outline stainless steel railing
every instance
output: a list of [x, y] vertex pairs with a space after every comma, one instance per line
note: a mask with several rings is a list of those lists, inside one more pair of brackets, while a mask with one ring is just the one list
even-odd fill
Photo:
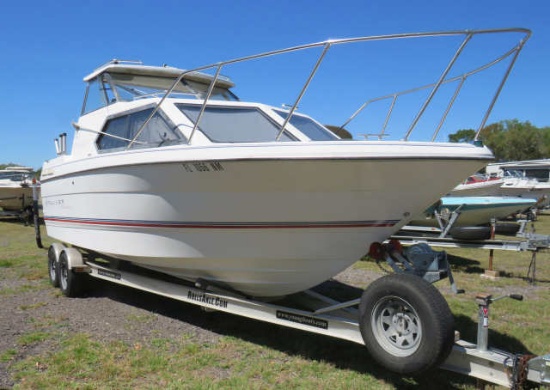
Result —
[[[362, 111], [372, 102], [389, 98], [393, 99], [387, 114], [382, 130], [383, 134], [389, 121], [397, 99], [401, 96], [418, 90], [431, 88], [430, 92], [411, 124], [403, 140], [408, 140], [411, 134], [442, 84], [458, 81], [458, 85], [453, 96], [450, 100], [438, 126], [432, 137], [432, 141], [435, 139], [453, 104], [467, 78], [502, 61], [508, 57], [512, 58], [483, 118], [476, 135], [476, 139], [484, 126], [496, 102], [521, 50], [531, 34], [530, 30], [523, 28], [507, 28], [505, 29], [473, 30], [461, 30], [437, 32], [409, 33], [362, 37], [330, 40], [287, 48], [253, 55], [207, 65], [182, 72], [166, 92], [150, 115], [140, 128], [127, 147], [130, 148], [162, 104], [187, 74], [208, 70], [214, 70], [214, 75], [211, 80], [208, 90], [188, 140], [190, 145], [203, 115], [216, 83], [223, 67], [234, 64], [298, 51], [321, 48], [322, 50], [291, 108], [279, 131], [276, 140], [280, 138], [326, 56], [331, 48], [335, 46], [362, 42], [417, 38], [452, 36], [464, 36], [464, 39], [443, 71], [436, 82], [424, 86], [395, 93], [366, 101], [341, 127], [347, 126]], [[474, 36], [501, 33], [518, 33], [522, 35], [521, 39], [506, 53], [494, 60], [473, 70], [454, 77], [448, 77], [457, 60]]]
[[441, 118], [437, 127], [432, 136], [431, 140], [434, 141], [437, 136], [465, 82], [468, 78], [485, 70], [503, 61], [508, 57], [513, 56], [513, 60], [509, 65], [503, 78], [497, 89], [489, 107], [486, 111], [476, 133], [476, 140], [479, 133], [484, 126], [500, 92], [514, 64], [515, 60], [521, 49], [519, 45], [495, 59], [481, 66], [470, 71], [457, 76], [445, 79], [441, 79], [437, 82], [373, 98], [366, 101], [339, 127], [344, 128], [350, 123], [371, 104], [379, 101], [392, 99], [389, 107], [382, 127], [379, 133], [375, 134], [370, 134], [380, 138], [384, 136], [388, 124], [392, 113], [398, 98], [401, 96], [432, 88], [431, 94], [422, 107], [421, 111], [415, 118], [415, 122], [408, 130], [405, 139], [408, 139], [418, 120], [429, 102], [439, 87], [446, 84], [457, 82], [457, 86]]

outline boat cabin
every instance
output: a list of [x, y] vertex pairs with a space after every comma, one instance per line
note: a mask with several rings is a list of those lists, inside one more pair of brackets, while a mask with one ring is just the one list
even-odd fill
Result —
[[11, 166], [0, 170], [0, 184], [10, 184], [14, 182], [18, 183], [21, 182], [25, 182], [31, 179], [32, 173], [32, 168], [26, 167], [21, 167]]
[[[116, 61], [111, 61], [84, 78], [87, 87], [79, 123], [74, 125], [77, 130], [73, 151], [78, 154], [103, 153], [136, 148], [148, 148], [182, 144], [241, 143], [315, 141], [333, 141], [341, 139], [325, 127], [308, 116], [294, 112], [289, 120], [290, 111], [282, 108], [277, 108], [258, 103], [242, 102], [230, 89], [235, 86], [228, 77], [218, 76], [210, 94], [208, 92], [214, 77], [202, 72], [184, 70], [165, 66], [159, 67]], [[208, 104], [203, 107], [204, 101], [208, 96]], [[92, 134], [95, 139], [90, 142]]]
[[514, 161], [510, 162], [496, 163], [489, 164], [486, 169], [487, 173], [493, 176], [512, 177], [522, 177], [535, 179], [539, 182], [550, 182], [550, 159], [540, 159], [538, 160]]
[[[166, 66], [158, 67], [142, 65], [138, 62], [131, 62], [114, 60], [97, 69], [83, 80], [88, 83], [81, 116], [90, 112], [117, 102], [125, 102], [152, 97], [162, 97], [171, 89], [171, 97], [180, 97], [202, 99], [206, 97], [209, 85], [213, 77], [207, 74], [198, 72], [189, 72], [185, 74], [186, 70]], [[209, 99], [217, 100], [238, 101], [239, 99], [230, 90], [234, 85], [229, 79], [220, 75]], [[182, 73], [184, 75], [178, 83], [174, 85], [175, 81]]]

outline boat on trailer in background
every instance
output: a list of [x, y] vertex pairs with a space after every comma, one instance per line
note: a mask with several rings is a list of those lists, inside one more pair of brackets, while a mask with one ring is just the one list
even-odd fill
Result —
[[29, 167], [14, 166], [10, 166], [0, 170], [0, 209], [4, 211], [4, 214], [20, 215], [32, 205], [33, 195], [32, 191], [33, 169]]
[[459, 214], [453, 224], [455, 226], [471, 226], [490, 225], [492, 220], [501, 220], [513, 215], [524, 213], [537, 204], [537, 199], [505, 196], [467, 196], [463, 197], [455, 196], [446, 196], [427, 209], [421, 216], [416, 216], [410, 223], [410, 225], [419, 226], [424, 226], [441, 227], [441, 221], [449, 221], [454, 212]]
[[[483, 145], [409, 140], [412, 131], [440, 87], [483, 71], [487, 65], [452, 78], [449, 72], [471, 38], [495, 33], [521, 35], [520, 41], [491, 64], [510, 59], [504, 80], [530, 33], [523, 29], [492, 30], [405, 34], [333, 40], [264, 53], [188, 70], [113, 60], [86, 76], [87, 89], [81, 115], [76, 124], [71, 154], [67, 153], [64, 134], [55, 142], [58, 156], [44, 163], [41, 180], [44, 217], [48, 235], [57, 240], [48, 251], [50, 281], [68, 296], [78, 295], [84, 275], [119, 283], [207, 307], [366, 344], [371, 354], [387, 368], [403, 373], [420, 372], [440, 364], [450, 353], [454, 339], [452, 315], [442, 295], [430, 284], [416, 275], [394, 275], [377, 280], [358, 300], [338, 305], [309, 291], [360, 259], [373, 242], [382, 242], [466, 177], [484, 166], [494, 157]], [[436, 82], [430, 85], [431, 93], [401, 141], [344, 141], [314, 118], [296, 110], [327, 55], [342, 46], [359, 47], [370, 42], [412, 38], [423, 39], [443, 37], [463, 37], [462, 43]], [[231, 80], [220, 73], [232, 65], [317, 49], [321, 52], [292, 106], [285, 108], [237, 99]], [[308, 293], [324, 305], [309, 311], [267, 303], [284, 296]], [[155, 279], [160, 274], [178, 278], [178, 285]], [[504, 83], [499, 85], [480, 127], [481, 129]], [[333, 317], [344, 308], [346, 319]]]
[[475, 196], [495, 196], [499, 194], [499, 190], [503, 183], [503, 178], [491, 177], [477, 173], [477, 174], [469, 176], [468, 178], [454, 188], [447, 196], [456, 196], [460, 197]]

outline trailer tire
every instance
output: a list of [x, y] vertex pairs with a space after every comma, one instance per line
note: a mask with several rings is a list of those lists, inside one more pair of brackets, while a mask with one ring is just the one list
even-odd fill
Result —
[[507, 222], [509, 223], [497, 223], [495, 226], [495, 232], [496, 234], [507, 235], [516, 235], [520, 228], [520, 224], [512, 222]]
[[54, 287], [59, 287], [59, 264], [54, 246], [50, 246], [48, 250], [48, 271], [50, 284]]
[[369, 352], [379, 364], [392, 371], [401, 374], [418, 374], [437, 366], [447, 358], [454, 342], [454, 318], [445, 299], [434, 286], [417, 276], [409, 274], [391, 274], [375, 280], [363, 293], [360, 303], [360, 330], [365, 344]]
[[453, 239], [460, 240], [485, 240], [491, 238], [491, 228], [486, 226], [467, 226], [463, 227], [456, 227], [451, 229], [449, 233]]
[[62, 251], [59, 258], [59, 286], [63, 294], [67, 297], [78, 297], [82, 293], [83, 287], [83, 275], [74, 272], [69, 266], [67, 255], [65, 251]]

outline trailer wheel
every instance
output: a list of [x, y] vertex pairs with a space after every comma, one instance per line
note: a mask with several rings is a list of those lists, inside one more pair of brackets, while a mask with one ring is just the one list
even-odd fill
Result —
[[80, 295], [82, 291], [82, 282], [83, 284], [82, 276], [76, 273], [72, 270], [69, 267], [67, 256], [64, 250], [60, 255], [59, 260], [59, 286], [63, 294], [67, 297], [76, 297]]
[[360, 304], [360, 330], [366, 346], [372, 356], [384, 367], [399, 374], [417, 374], [437, 366], [448, 356], [454, 342], [454, 319], [446, 301], [436, 288], [418, 276], [407, 274], [391, 274], [375, 280], [363, 293]]
[[485, 240], [491, 238], [491, 228], [486, 226], [466, 226], [462, 227], [456, 227], [451, 229], [449, 233], [453, 239], [460, 240]]
[[497, 223], [495, 226], [495, 232], [496, 234], [507, 235], [516, 235], [520, 228], [520, 226], [518, 223], [510, 222], [508, 223]]
[[53, 287], [59, 287], [59, 264], [54, 247], [50, 246], [48, 250], [48, 270], [49, 278], [50, 282]]

